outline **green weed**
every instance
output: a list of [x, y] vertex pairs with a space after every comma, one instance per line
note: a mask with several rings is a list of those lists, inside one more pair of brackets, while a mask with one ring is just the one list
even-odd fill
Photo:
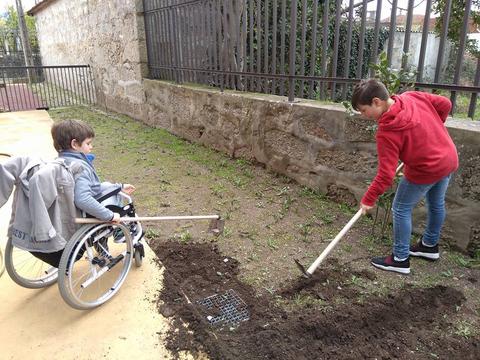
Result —
[[186, 243], [192, 239], [192, 235], [191, 234], [188, 230], [184, 231], [180, 234], [180, 240], [182, 243]]
[[277, 250], [279, 247], [278, 242], [274, 237], [270, 237], [268, 238], [267, 239], [267, 244], [269, 248], [273, 250]]
[[462, 254], [454, 252], [450, 252], [447, 256], [449, 259], [451, 261], [457, 265], [458, 266], [466, 268], [470, 268], [471, 266], [471, 260], [462, 255]]
[[223, 232], [223, 237], [228, 238], [232, 235], [233, 232], [232, 229], [226, 226], [225, 225]]
[[455, 328], [454, 333], [455, 335], [463, 337], [467, 339], [475, 335], [475, 332], [472, 324], [464, 320], [458, 323]]

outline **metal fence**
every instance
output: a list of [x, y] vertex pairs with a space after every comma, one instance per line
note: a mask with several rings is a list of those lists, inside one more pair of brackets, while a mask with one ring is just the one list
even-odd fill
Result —
[[[293, 101], [295, 97], [339, 101], [348, 99], [353, 85], [363, 78], [371, 77], [373, 73], [370, 64], [376, 62], [381, 51], [386, 53], [389, 66], [396, 66], [405, 73], [416, 71], [415, 86], [420, 89], [436, 91], [449, 96], [454, 104], [454, 112], [474, 117], [480, 90], [480, 59], [467, 52], [467, 36], [472, 0], [467, 0], [458, 42], [452, 43], [448, 40], [448, 29], [452, 0], [447, 0], [443, 18], [443, 28], [441, 36], [433, 36], [429, 27], [431, 22], [432, 0], [426, 0], [426, 8], [420, 24], [414, 24], [414, 0], [409, 0], [407, 15], [398, 16], [397, 0], [391, 0], [391, 12], [382, 15], [382, 0], [377, 0], [373, 16], [366, 11], [369, 0], [362, 0], [356, 3], [350, 0], [143, 0], [150, 78], [186, 82], [200, 83], [217, 87], [282, 95]], [[415, 33], [418, 43], [412, 43]]]
[[0, 112], [5, 111], [14, 111], [38, 109], [45, 109], [76, 105], [87, 105], [96, 103], [95, 89], [90, 67], [87, 65], [73, 65], [69, 66], [10, 66], [0, 67]]
[[[0, 29], [0, 66], [26, 66], [25, 61], [24, 54], [21, 42], [20, 33], [19, 29], [8, 29], [10, 30]], [[35, 34], [29, 34], [33, 65], [38, 66], [42, 66], [41, 58]]]

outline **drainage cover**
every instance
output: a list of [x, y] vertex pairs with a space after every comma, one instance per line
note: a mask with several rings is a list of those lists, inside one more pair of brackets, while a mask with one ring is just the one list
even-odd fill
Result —
[[247, 305], [244, 302], [232, 288], [223, 294], [216, 294], [203, 299], [197, 300], [197, 304], [201, 305], [208, 321], [212, 325], [228, 324], [232, 326], [236, 326], [241, 322], [249, 319], [249, 313], [247, 309]]

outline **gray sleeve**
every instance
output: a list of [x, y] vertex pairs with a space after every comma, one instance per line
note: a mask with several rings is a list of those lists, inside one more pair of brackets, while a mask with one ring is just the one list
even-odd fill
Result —
[[81, 210], [94, 217], [103, 221], [110, 221], [113, 217], [113, 212], [100, 203], [94, 198], [93, 193], [91, 186], [91, 181], [88, 176], [88, 172], [84, 170], [81, 175], [78, 176], [75, 181], [74, 198], [75, 206]]
[[25, 167], [29, 160], [27, 157], [16, 157], [10, 159], [4, 163], [0, 164], [0, 207], [2, 207], [8, 200], [13, 190], [13, 188], [23, 169]]

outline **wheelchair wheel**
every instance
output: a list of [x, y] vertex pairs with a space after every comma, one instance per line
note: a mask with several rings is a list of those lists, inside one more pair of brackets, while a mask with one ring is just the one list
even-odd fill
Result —
[[20, 286], [33, 289], [46, 287], [52, 285], [57, 281], [58, 273], [58, 269], [33, 256], [30, 252], [14, 247], [11, 239], [8, 239], [5, 250], [5, 267], [11, 279]]
[[134, 251], [134, 255], [135, 265], [137, 267], [141, 267], [141, 266], [143, 262], [143, 258], [142, 254], [140, 250], [135, 249]]
[[3, 273], [5, 269], [4, 262], [4, 258], [2, 250], [0, 248], [0, 276], [4, 274]]
[[[98, 225], [84, 225], [74, 234], [67, 244], [60, 261], [58, 286], [62, 297], [72, 307], [81, 310], [91, 309], [104, 303], [117, 293], [124, 281], [131, 267], [133, 252], [132, 238], [129, 229], [121, 224], [106, 223]], [[123, 237], [123, 241], [117, 241]]]

